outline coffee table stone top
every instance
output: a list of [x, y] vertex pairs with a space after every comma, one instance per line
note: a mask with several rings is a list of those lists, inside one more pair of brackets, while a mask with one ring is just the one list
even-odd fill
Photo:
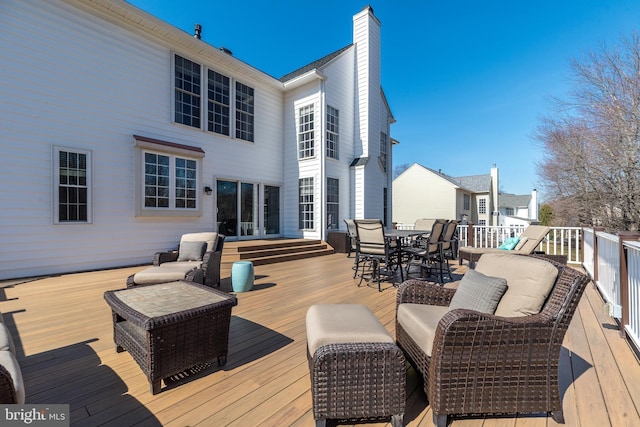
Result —
[[238, 303], [236, 297], [223, 292], [200, 284], [183, 281], [140, 286], [119, 290], [105, 292], [105, 299], [122, 316], [147, 330], [161, 323], [171, 323], [188, 318], [196, 317], [218, 306], [234, 306]]

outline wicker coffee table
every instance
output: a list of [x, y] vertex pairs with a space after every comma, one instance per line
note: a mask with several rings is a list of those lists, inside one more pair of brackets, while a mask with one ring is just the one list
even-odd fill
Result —
[[114, 340], [117, 352], [128, 351], [141, 368], [149, 380], [152, 394], [158, 393], [161, 388], [161, 380], [184, 371], [191, 367], [216, 360], [220, 367], [226, 363], [231, 312], [233, 306], [237, 305], [237, 300], [234, 296], [200, 284], [184, 281], [177, 281], [168, 283], [144, 286], [105, 292], [104, 297], [112, 310], [114, 333]]

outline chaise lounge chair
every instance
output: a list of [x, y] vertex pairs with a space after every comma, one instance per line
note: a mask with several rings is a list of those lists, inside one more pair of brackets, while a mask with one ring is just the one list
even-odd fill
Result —
[[[526, 255], [532, 254], [538, 246], [550, 231], [550, 227], [538, 225], [529, 225], [520, 236], [516, 247], [508, 251], [508, 253]], [[484, 253], [504, 253], [505, 249], [493, 248], [479, 248], [467, 246], [458, 248], [458, 256], [459, 264], [462, 265], [462, 260], [467, 260], [471, 269], [475, 264]]]

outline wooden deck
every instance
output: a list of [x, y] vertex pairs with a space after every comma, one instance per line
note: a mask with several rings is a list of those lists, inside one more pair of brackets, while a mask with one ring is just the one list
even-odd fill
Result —
[[[352, 260], [341, 254], [326, 256], [255, 267], [257, 278], [254, 291], [238, 294], [239, 305], [232, 312], [229, 361], [222, 369], [215, 366], [170, 385], [157, 395], [150, 395], [148, 382], [129, 354], [115, 352], [109, 308], [102, 297], [105, 290], [122, 288], [128, 275], [145, 267], [128, 268], [64, 275], [27, 281], [0, 282], [0, 310], [14, 336], [25, 381], [28, 403], [70, 404], [72, 426], [114, 425], [119, 427], [133, 425], [156, 426], [313, 426], [309, 374], [306, 356], [305, 313], [313, 303], [361, 303], [369, 306], [393, 335], [394, 329], [395, 292], [393, 288], [380, 292], [372, 287], [358, 287], [352, 276]], [[567, 426], [640, 426], [640, 366], [614, 323], [602, 314], [602, 302], [596, 290], [589, 285], [565, 340], [561, 368], [563, 402]], [[432, 426], [432, 415], [415, 371], [409, 368], [405, 426]], [[552, 426], [556, 423], [544, 414], [498, 418], [453, 420], [452, 426], [504, 426], [525, 427]], [[225, 268], [222, 288], [230, 291], [229, 271]], [[366, 424], [383, 427], [389, 423]]]

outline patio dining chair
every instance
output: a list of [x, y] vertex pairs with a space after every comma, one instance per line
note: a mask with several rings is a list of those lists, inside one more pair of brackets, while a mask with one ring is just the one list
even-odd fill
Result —
[[381, 277], [383, 274], [388, 278], [393, 279], [396, 270], [400, 270], [401, 280], [404, 280], [404, 277], [401, 264], [401, 254], [397, 246], [392, 246], [384, 233], [384, 226], [381, 220], [377, 219], [364, 219], [360, 220], [355, 220], [357, 237], [356, 246], [356, 254], [354, 278], [360, 273], [360, 280], [359, 287], [369, 273], [372, 280], [376, 278], [378, 286], [378, 290], [382, 292], [381, 283]]
[[416, 240], [416, 246], [408, 247], [403, 250], [407, 258], [406, 269], [406, 274], [408, 278], [412, 267], [420, 267], [421, 278], [425, 272], [431, 274], [435, 266], [439, 263], [440, 279], [440, 283], [443, 283], [443, 276], [442, 265], [444, 261], [443, 248], [443, 238], [447, 227], [448, 221], [443, 219], [438, 219], [433, 222], [431, 232], [427, 238], [421, 238]]
[[347, 257], [350, 257], [352, 252], [356, 252], [356, 246], [357, 236], [356, 225], [353, 219], [343, 219], [347, 227], [347, 234], [349, 241]]

